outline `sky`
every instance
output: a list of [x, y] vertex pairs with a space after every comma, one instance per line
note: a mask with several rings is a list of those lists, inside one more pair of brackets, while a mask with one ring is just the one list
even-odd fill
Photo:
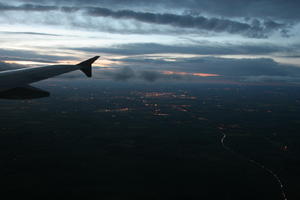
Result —
[[260, 81], [278, 81], [300, 83], [300, 15], [299, 10], [300, 2], [295, 0], [163, 0], [51, 0], [14, 0], [6, 1], [0, 0], [0, 69], [8, 69], [16, 67], [30, 67], [60, 63], [75, 64], [80, 61], [99, 54], [102, 58], [96, 63], [97, 69], [96, 76], [109, 77], [119, 80], [140, 79], [151, 81], [158, 79], [178, 80], [184, 78], [189, 79], [200, 78], [223, 79], [255, 82]]

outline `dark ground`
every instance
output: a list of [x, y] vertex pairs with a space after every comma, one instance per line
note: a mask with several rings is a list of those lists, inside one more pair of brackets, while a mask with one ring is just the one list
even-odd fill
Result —
[[42, 199], [65, 197], [82, 197], [86, 199], [123, 199], [210, 199], [238, 200], [282, 199], [279, 186], [273, 177], [265, 171], [237, 155], [222, 148], [220, 126], [228, 136], [225, 143], [237, 153], [247, 158], [251, 158], [267, 166], [279, 175], [284, 184], [288, 199], [300, 199], [300, 185], [297, 179], [300, 174], [300, 99], [299, 86], [260, 86], [184, 84], [155, 84], [115, 83], [103, 81], [47, 81], [36, 85], [51, 92], [51, 97], [41, 99], [16, 101], [0, 100], [0, 118], [1, 122], [0, 143], [0, 180], [2, 195], [38, 197]]

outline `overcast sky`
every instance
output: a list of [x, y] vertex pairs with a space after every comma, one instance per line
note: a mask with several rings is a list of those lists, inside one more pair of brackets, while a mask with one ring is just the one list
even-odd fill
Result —
[[273, 77], [276, 80], [297, 80], [300, 66], [300, 14], [299, 10], [300, 2], [295, 0], [184, 0], [96, 0], [16, 0], [0, 1], [0, 58], [3, 66], [7, 63], [21, 64], [31, 66], [58, 63], [75, 63], [82, 59], [101, 54], [102, 58], [95, 64], [100, 67], [121, 68], [124, 72], [129, 69], [135, 71], [142, 76], [145, 72], [158, 71], [165, 75], [173, 72], [191, 75], [195, 75], [203, 73], [232, 77], [242, 77], [246, 80], [267, 80]]

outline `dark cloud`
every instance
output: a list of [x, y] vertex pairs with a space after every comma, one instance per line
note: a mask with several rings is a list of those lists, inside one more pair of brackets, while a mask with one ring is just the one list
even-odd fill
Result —
[[[95, 70], [94, 77], [95, 78], [101, 79], [106, 78], [112, 79], [116, 81], [124, 81], [137, 80], [141, 80], [149, 82], [154, 82], [160, 80], [188, 80], [188, 79], [187, 75], [166, 74], [159, 70], [144, 70], [132, 67], [126, 66], [125, 67], [117, 68], [113, 70], [97, 69]], [[190, 79], [192, 77], [190, 76], [189, 76]]]
[[72, 50], [85, 51], [83, 52], [100, 53], [98, 54], [104, 53], [122, 55], [139, 55], [146, 54], [169, 53], [190, 54], [213, 55], [238, 55], [242, 54], [247, 55], [257, 55], [277, 53], [279, 52], [289, 54], [287, 53], [297, 52], [298, 46], [292, 46], [286, 47], [265, 43], [257, 45], [253, 44], [242, 44], [238, 45], [232, 44], [217, 44], [219, 43], [205, 44], [200, 43], [197, 45], [166, 45], [155, 43], [132, 43], [130, 44], [117, 45], [113, 46], [104, 48], [92, 48], [86, 47], [76, 48], [72, 48]]
[[19, 6], [15, 6], [6, 4], [0, 3], [0, 10], [5, 11], [50, 11], [57, 10], [57, 7], [55, 6], [37, 5], [33, 4], [24, 4]]
[[116, 59], [114, 61], [121, 61], [125, 65], [142, 70], [168, 70], [182, 72], [195, 73], [199, 73], [218, 74], [227, 77], [259, 76], [300, 76], [300, 68], [288, 65], [280, 64], [271, 59], [266, 58], [250, 59], [239, 59], [223, 58], [213, 57], [181, 58], [177, 58], [176, 61], [170, 61], [163, 59], [159, 59], [155, 58], [153, 59], [136, 57], [130, 57], [132, 58]]
[[296, 77], [298, 76], [247, 76], [249, 77], [244, 77], [243, 81], [248, 82], [282, 82], [295, 83], [299, 84], [300, 82], [300, 76]]
[[109, 8], [115, 8], [119, 9], [126, 8], [137, 8], [151, 10], [151, 8], [154, 10], [160, 9], [169, 10], [185, 10], [188, 14], [198, 15], [203, 13], [213, 15], [228, 17], [233, 17], [268, 18], [277, 19], [300, 20], [300, 14], [299, 10], [300, 4], [299, 0], [188, 0], [184, 1], [180, 0], [141, 0], [70, 0], [14, 0], [18, 2], [30, 2], [47, 4], [51, 5], [52, 4], [84, 6], [88, 5], [91, 6], [101, 6]]
[[242, 34], [248, 36], [248, 37], [261, 38], [267, 37], [269, 33], [275, 30], [279, 30], [285, 28], [286, 24], [280, 24], [270, 20], [266, 21], [262, 23], [255, 23], [254, 25], [243, 22], [236, 21], [225, 19], [212, 18], [208, 18], [201, 16], [196, 17], [189, 15], [163, 14], [144, 12], [136, 12], [131, 10], [127, 10], [115, 11], [104, 8], [88, 8], [88, 14], [93, 16], [110, 17], [120, 19], [134, 19], [142, 22], [173, 26], [177, 27], [188, 28], [193, 28], [217, 32], [224, 32]]
[[284, 76], [289, 74], [286, 72], [285, 68], [273, 60], [265, 58], [253, 59], [234, 59], [210, 57], [206, 57], [207, 58], [183, 59], [182, 61], [178, 61], [184, 66], [190, 70], [194, 71], [199, 70], [199, 72], [208, 73], [218, 74], [226, 76], [258, 76], [262, 75], [279, 76]]
[[86, 15], [96, 17], [108, 17], [118, 19], [132, 19], [140, 22], [161, 25], [166, 25], [174, 27], [189, 28], [208, 31], [219, 32], [225, 32], [233, 34], [240, 34], [248, 37], [255, 38], [265, 38], [275, 31], [281, 31], [283, 36], [288, 36], [288, 24], [280, 23], [276, 22], [272, 20], [267, 20], [260, 21], [257, 19], [249, 23], [245, 21], [240, 21], [221, 18], [210, 18], [202, 16], [183, 15], [166, 13], [162, 13], [140, 12], [132, 10], [120, 10], [116, 11], [111, 9], [99, 7], [87, 7], [79, 8], [81, 7], [59, 6], [48, 6], [42, 5], [26, 4], [15, 6], [0, 4], [0, 10], [5, 11], [38, 11], [42, 12], [47, 11], [59, 11], [68, 13], [72, 12], [83, 11]]
[[109, 77], [113, 78], [114, 80], [121, 81], [126, 81], [135, 77], [136, 76], [135, 71], [134, 71], [129, 67], [124, 67], [124, 68], [117, 70], [102, 71], [102, 74]]
[[152, 82], [156, 81], [158, 79], [163, 78], [166, 76], [164, 75], [161, 73], [160, 73], [157, 71], [143, 70], [145, 71], [141, 71], [139, 74], [139, 75], [142, 79], [147, 81]]
[[300, 7], [300, 2], [296, 0], [250, 0], [252, 1], [246, 0], [210, 0], [198, 1], [193, 1], [194, 7], [192, 10], [200, 10], [198, 11], [219, 15], [229, 17], [251, 17], [249, 18], [255, 17], [262, 18], [283, 19], [287, 19], [296, 20], [300, 19], [300, 15], [298, 11], [299, 5]]

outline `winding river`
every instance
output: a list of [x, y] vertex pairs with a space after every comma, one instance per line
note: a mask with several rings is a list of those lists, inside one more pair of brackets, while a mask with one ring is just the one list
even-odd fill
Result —
[[225, 150], [235, 154], [242, 158], [247, 160], [255, 165], [259, 167], [274, 177], [274, 178], [280, 187], [282, 198], [284, 200], [288, 200], [285, 190], [285, 187], [282, 181], [279, 177], [275, 172], [268, 168], [264, 165], [254, 160], [247, 157], [236, 152], [225, 144], [225, 140], [227, 137], [227, 136], [223, 130], [221, 128], [220, 131], [222, 133], [222, 137], [220, 141], [222, 145], [222, 146]]

